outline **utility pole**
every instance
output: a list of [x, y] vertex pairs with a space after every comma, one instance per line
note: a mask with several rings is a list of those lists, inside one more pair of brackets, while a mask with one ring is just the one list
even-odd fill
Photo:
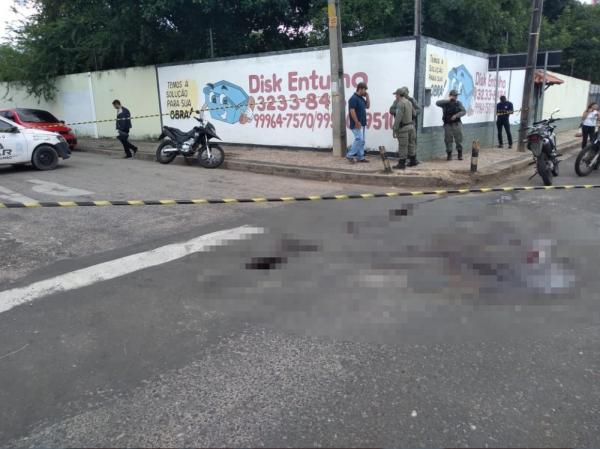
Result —
[[548, 62], [549, 56], [548, 51], [545, 52], [544, 67], [544, 75], [541, 94], [540, 108], [539, 120], [543, 119], [544, 104], [545, 96], [545, 92], [547, 88], [547, 80]]
[[340, 0], [328, 0], [329, 37], [330, 49], [331, 71], [331, 81], [333, 140], [333, 152], [334, 156], [345, 157], [347, 148], [346, 127], [346, 108], [343, 59], [340, 5]]
[[534, 86], [534, 78], [536, 67], [542, 17], [543, 9], [543, 0], [533, 0], [533, 13], [530, 28], [525, 80], [522, 105], [521, 110], [521, 120], [519, 133], [518, 152], [525, 152], [525, 142], [530, 113], [531, 99]]
[[[498, 97], [499, 85], [498, 87], [499, 81], [499, 76], [500, 54], [496, 54], [496, 78], [495, 85], [494, 116], [497, 120], [497, 109], [496, 105], [497, 105], [499, 99]], [[493, 142], [494, 144], [496, 135], [495, 136], [496, 131], [496, 127], [492, 127], [493, 134], [492, 135], [492, 144]]]
[[421, 36], [422, 32], [422, 0], [415, 0], [414, 9], [414, 36], [417, 37]]

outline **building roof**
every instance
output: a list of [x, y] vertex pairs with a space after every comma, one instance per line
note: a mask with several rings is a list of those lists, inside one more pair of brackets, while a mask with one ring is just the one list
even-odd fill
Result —
[[[547, 72], [546, 75], [546, 85], [552, 85], [563, 84], [564, 82], [563, 80]], [[543, 70], [537, 70], [534, 76], [534, 82], [537, 84], [543, 84], [544, 80], [544, 74]]]

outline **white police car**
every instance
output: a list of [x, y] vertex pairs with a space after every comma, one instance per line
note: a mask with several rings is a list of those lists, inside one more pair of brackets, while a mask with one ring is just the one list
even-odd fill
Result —
[[21, 165], [32, 164], [37, 170], [51, 170], [56, 168], [61, 158], [64, 160], [69, 158], [71, 154], [68, 144], [64, 138], [58, 134], [53, 132], [36, 129], [26, 128], [0, 116], [0, 166], [5, 165]]

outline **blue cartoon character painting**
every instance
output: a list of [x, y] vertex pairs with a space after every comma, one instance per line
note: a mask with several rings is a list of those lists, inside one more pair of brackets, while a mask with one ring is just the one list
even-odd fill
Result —
[[252, 120], [252, 112], [255, 106], [255, 101], [253, 97], [249, 97], [245, 91], [240, 87], [228, 81], [220, 81], [214, 84], [208, 83], [203, 90], [205, 101], [203, 109], [209, 111], [212, 118], [216, 120], [231, 124], [246, 124]]
[[455, 90], [459, 92], [458, 99], [468, 111], [474, 99], [475, 91], [475, 84], [472, 76], [468, 70], [463, 64], [459, 66], [454, 68], [448, 73], [449, 86], [448, 90]]

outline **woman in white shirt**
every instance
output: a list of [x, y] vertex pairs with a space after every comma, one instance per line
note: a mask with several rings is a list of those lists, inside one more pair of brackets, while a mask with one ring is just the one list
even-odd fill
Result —
[[591, 103], [583, 114], [582, 119], [582, 134], [583, 138], [582, 143], [582, 148], [585, 148], [588, 142], [588, 138], [592, 141], [595, 139], [596, 127], [600, 121], [599, 110], [598, 104], [594, 102], [595, 103]]

